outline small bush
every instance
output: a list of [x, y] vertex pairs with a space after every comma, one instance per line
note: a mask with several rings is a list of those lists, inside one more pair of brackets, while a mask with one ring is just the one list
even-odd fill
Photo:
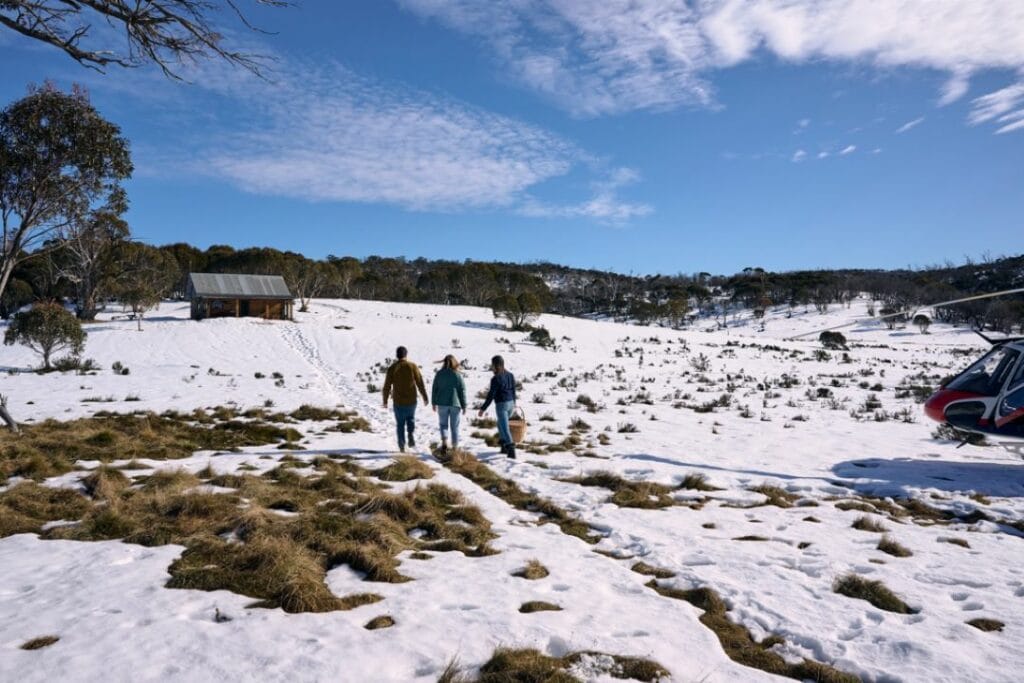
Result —
[[845, 337], [842, 333], [834, 331], [824, 331], [819, 336], [819, 341], [826, 349], [835, 350], [847, 350], [847, 341]]
[[130, 369], [119, 361], [115, 361], [111, 367], [112, 371], [117, 375], [130, 375]]
[[976, 618], [965, 623], [971, 626], [982, 631], [989, 632], [997, 631], [1001, 632], [1005, 626], [1005, 624], [998, 620], [986, 618]]
[[382, 615], [371, 620], [363, 627], [368, 630], [377, 630], [391, 627], [395, 625], [394, 619], [388, 615]]

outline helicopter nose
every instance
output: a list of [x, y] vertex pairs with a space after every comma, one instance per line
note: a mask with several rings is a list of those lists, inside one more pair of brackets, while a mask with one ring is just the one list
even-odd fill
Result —
[[945, 414], [945, 410], [950, 403], [962, 399], [974, 397], [975, 395], [968, 392], [958, 391], [946, 389], [940, 389], [931, 396], [926, 402], [924, 406], [924, 411], [927, 416], [934, 421], [942, 423], [947, 422], [947, 418]]

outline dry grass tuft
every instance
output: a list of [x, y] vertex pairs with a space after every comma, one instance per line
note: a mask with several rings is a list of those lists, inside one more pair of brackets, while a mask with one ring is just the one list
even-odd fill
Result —
[[937, 541], [951, 544], [956, 545], [960, 547], [969, 549], [971, 547], [968, 541], [964, 539], [956, 537], [939, 537]]
[[529, 601], [522, 604], [518, 611], [521, 613], [532, 613], [544, 611], [562, 611], [561, 607], [557, 605], [543, 601]]
[[706, 475], [699, 473], [690, 473], [680, 481], [677, 487], [679, 489], [696, 490], [708, 492], [709, 491], [718, 491], [723, 490], [708, 483]]
[[903, 614], [913, 614], [917, 612], [906, 604], [880, 581], [872, 581], [851, 573], [837, 579], [833, 587], [834, 592], [853, 598], [865, 600], [877, 608], [886, 611]]
[[525, 567], [513, 573], [512, 576], [522, 578], [529, 580], [539, 580], [548, 577], [550, 573], [546, 567], [536, 559], [531, 559]]
[[676, 573], [670, 570], [656, 567], [641, 561], [632, 565], [631, 570], [637, 573], [644, 575], [651, 576], [657, 579], [666, 579], [675, 577]]
[[90, 507], [90, 501], [75, 491], [42, 486], [33, 482], [22, 482], [0, 494], [0, 538], [19, 533], [40, 533], [42, 527], [47, 521], [71, 521], [80, 519]]
[[851, 524], [852, 528], [863, 531], [882, 533], [889, 531], [883, 524], [871, 517], [865, 516], [860, 516]]
[[900, 544], [890, 536], [883, 536], [878, 545], [877, 549], [895, 557], [909, 557], [913, 555], [912, 551]]
[[981, 631], [990, 632], [996, 631], [1001, 632], [1005, 626], [1005, 624], [998, 620], [987, 618], [976, 618], [965, 623]]
[[636, 481], [627, 480], [613, 473], [605, 471], [597, 471], [577, 477], [560, 479], [559, 481], [577, 484], [588, 487], [600, 487], [612, 490], [613, 494], [609, 501], [618, 506], [645, 509], [655, 509], [669, 507], [675, 505], [675, 500], [670, 496], [671, 489], [666, 486], [652, 482]]
[[402, 482], [419, 479], [430, 479], [434, 477], [434, 472], [431, 467], [414, 456], [400, 456], [392, 463], [380, 469], [371, 472], [372, 475], [384, 481], [397, 482]]
[[578, 679], [571, 673], [573, 666], [587, 659], [588, 669], [595, 661], [610, 660], [607, 668], [603, 673], [611, 678], [636, 680], [648, 683], [665, 679], [671, 675], [665, 668], [653, 661], [634, 657], [626, 657], [595, 652], [575, 652], [560, 658], [551, 657], [533, 649], [498, 648], [487, 662], [482, 665], [479, 676], [472, 678], [461, 672], [455, 659], [450, 663], [438, 681], [443, 683], [578, 683]]
[[790, 508], [799, 500], [800, 496], [790, 493], [779, 487], [766, 484], [754, 487], [747, 490], [766, 496], [766, 502], [750, 507], [756, 507], [768, 505], [784, 508]]
[[20, 647], [20, 649], [29, 651], [38, 650], [53, 645], [61, 639], [57, 636], [51, 636], [53, 635], [34, 638], [24, 643]]
[[394, 619], [388, 615], [382, 615], [372, 619], [363, 627], [368, 630], [375, 630], [389, 628], [395, 625]]

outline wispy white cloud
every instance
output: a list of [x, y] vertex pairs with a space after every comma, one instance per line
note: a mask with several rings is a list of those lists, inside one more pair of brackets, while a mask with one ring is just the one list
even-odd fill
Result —
[[971, 75], [984, 69], [1024, 68], [1024, 3], [1019, 0], [891, 0], [700, 0], [670, 2], [645, 0], [397, 0], [409, 10], [485, 40], [505, 67], [520, 81], [550, 97], [575, 114], [586, 116], [688, 105], [714, 105], [715, 99], [710, 79], [714, 71], [753, 59], [763, 52], [794, 63], [820, 59], [849, 63], [869, 63], [881, 68], [908, 67], [932, 69], [950, 74], [940, 95], [940, 104], [952, 102], [966, 94]]
[[857, 146], [852, 144], [845, 147], [837, 153], [842, 156], [845, 156], [851, 154], [857, 150]]
[[905, 123], [896, 130], [896, 134], [901, 134], [909, 131], [917, 126], [922, 123], [925, 119], [925, 117], [920, 117], [909, 121]]
[[619, 225], [626, 223], [635, 218], [646, 216], [653, 212], [653, 207], [644, 203], [623, 202], [618, 196], [618, 191], [621, 187], [637, 182], [640, 176], [635, 170], [626, 168], [617, 168], [608, 177], [591, 183], [593, 195], [590, 199], [579, 203], [561, 204], [545, 202], [530, 198], [520, 206], [519, 211], [522, 215], [549, 218], [590, 218], [606, 224]]
[[791, 158], [791, 162], [797, 163], [801, 162], [805, 160], [807, 156], [807, 152], [803, 149], [799, 149], [794, 152]]
[[817, 154], [817, 158], [820, 160], [826, 159], [830, 156], [830, 152], [826, 151], [822, 151]]
[[999, 126], [995, 133], [1001, 134], [1024, 129], [1024, 72], [1021, 81], [975, 99], [971, 102], [970, 123], [975, 125], [987, 122], [994, 122]]
[[382, 203], [414, 210], [455, 211], [497, 208], [524, 215], [542, 215], [525, 209], [535, 205], [530, 192], [571, 173], [594, 178], [591, 195], [570, 215], [607, 222], [623, 222], [650, 212], [650, 207], [619, 199], [617, 189], [636, 178], [618, 171], [607, 177], [607, 164], [560, 136], [539, 127], [447, 97], [400, 85], [364, 78], [336, 64], [299, 64], [280, 58], [272, 84], [243, 73], [209, 64], [195, 81], [206, 97], [217, 98], [218, 121], [203, 121], [203, 130], [190, 133], [190, 142], [170, 166], [220, 179], [249, 192], [315, 201]]

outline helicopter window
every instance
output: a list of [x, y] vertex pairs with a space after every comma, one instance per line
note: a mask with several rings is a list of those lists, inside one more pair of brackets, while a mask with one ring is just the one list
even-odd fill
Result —
[[1020, 387], [1008, 394], [1000, 403], [999, 413], [1000, 417], [1004, 417], [1018, 410], [1024, 408], [1024, 385]]
[[988, 396], [995, 396], [999, 394], [1007, 378], [1013, 370], [1020, 355], [1018, 351], [1003, 346], [992, 350], [951, 382], [946, 388], [954, 390], [970, 392]]

